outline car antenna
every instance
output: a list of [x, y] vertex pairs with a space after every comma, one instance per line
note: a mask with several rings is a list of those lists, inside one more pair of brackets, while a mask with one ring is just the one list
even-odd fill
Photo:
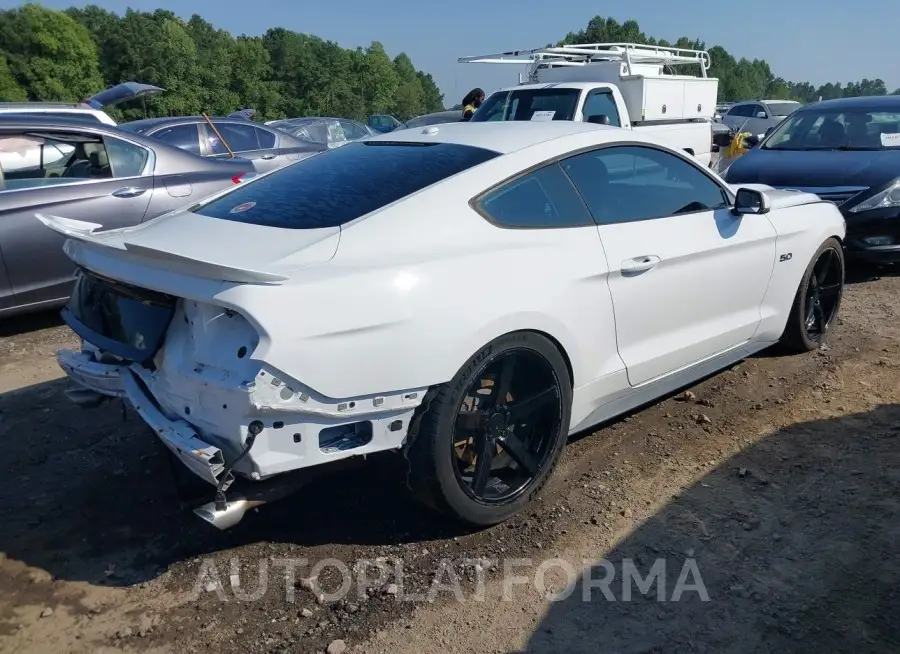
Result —
[[229, 153], [231, 158], [235, 158], [235, 155], [226, 141], [215, 127], [210, 119], [204, 111], [201, 115], [202, 115], [206, 122], [216, 135]]

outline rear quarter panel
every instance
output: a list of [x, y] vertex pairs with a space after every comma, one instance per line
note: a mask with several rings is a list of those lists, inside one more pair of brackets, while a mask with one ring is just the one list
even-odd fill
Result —
[[758, 217], [770, 221], [777, 231], [775, 268], [761, 310], [762, 320], [756, 338], [760, 340], [778, 341], [783, 331], [801, 280], [815, 253], [828, 238], [835, 237], [843, 243], [845, 232], [845, 220], [836, 206], [827, 200], [814, 203], [772, 210], [768, 215]]

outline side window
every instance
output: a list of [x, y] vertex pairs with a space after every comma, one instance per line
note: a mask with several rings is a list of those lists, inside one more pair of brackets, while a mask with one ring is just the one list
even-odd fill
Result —
[[[218, 122], [212, 123], [220, 135], [227, 143], [233, 152], [245, 152], [260, 149], [259, 141], [256, 135], [256, 130], [252, 125]], [[228, 154], [227, 150], [213, 130], [207, 127], [210, 149], [212, 154]]]
[[139, 176], [143, 172], [150, 154], [145, 148], [111, 137], [106, 137], [105, 142], [113, 177], [119, 178]]
[[513, 180], [486, 194], [479, 202], [479, 208], [495, 223], [505, 227], [524, 228], [561, 228], [586, 226], [594, 223], [583, 202], [558, 164], [555, 163]]
[[193, 153], [198, 155], [201, 154], [200, 149], [197, 124], [184, 124], [164, 128], [152, 134], [152, 137], [173, 146]]
[[355, 123], [351, 121], [341, 121], [342, 126], [348, 140], [357, 140], [368, 136], [368, 133]]
[[607, 92], [592, 92], [585, 101], [583, 112], [583, 118], [586, 122], [590, 116], [599, 115], [606, 115], [609, 119], [609, 125], [617, 127], [621, 125], [617, 106], [611, 93]]
[[91, 141], [91, 136], [80, 133], [60, 133], [54, 136], [44, 134], [40, 136], [21, 134], [0, 136], [0, 167], [4, 172], [4, 190], [11, 190], [52, 186], [90, 180], [111, 178], [112, 174], [106, 147], [99, 139]]
[[258, 141], [261, 149], [267, 149], [274, 148], [276, 143], [276, 136], [271, 132], [258, 128], [254, 128], [257, 134]]
[[728, 112], [727, 116], [738, 117], [750, 117], [750, 113], [751, 105], [744, 104], [740, 105], [736, 105]]
[[597, 222], [602, 225], [647, 220], [700, 211], [706, 211], [727, 206], [727, 197], [722, 188], [696, 165], [665, 151], [643, 146], [620, 146], [600, 149], [571, 157], [561, 164], [580, 192]]

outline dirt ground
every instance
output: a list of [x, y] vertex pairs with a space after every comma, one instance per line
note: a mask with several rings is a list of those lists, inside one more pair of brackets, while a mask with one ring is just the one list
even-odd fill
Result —
[[[765, 353], [597, 432], [572, 439], [552, 482], [532, 510], [506, 524], [472, 534], [418, 506], [405, 495], [393, 456], [371, 457], [363, 468], [322, 479], [291, 498], [256, 511], [230, 532], [218, 532], [179, 506], [165, 452], [136, 416], [111, 403], [85, 411], [68, 404], [53, 352], [76, 343], [52, 315], [5, 322], [0, 336], [0, 652], [214, 652], [218, 654], [269, 652], [531, 652], [652, 653], [661, 652], [899, 652], [900, 639], [900, 277], [885, 275], [848, 286], [839, 324], [826, 350], [787, 358]], [[534, 574], [555, 557], [569, 563], [570, 595], [554, 601], [539, 593]], [[665, 572], [648, 591], [621, 581], [629, 568], [646, 578], [659, 560]], [[547, 589], [560, 591], [567, 581], [559, 564], [547, 570]], [[351, 593], [334, 602], [328, 597], [346, 575]], [[528, 583], [509, 585], [513, 559]], [[614, 573], [606, 595], [592, 580]], [[295, 579], [285, 581], [286, 558], [296, 566]], [[317, 563], [336, 559], [309, 582]], [[382, 563], [388, 574], [378, 575], [365, 562]]]

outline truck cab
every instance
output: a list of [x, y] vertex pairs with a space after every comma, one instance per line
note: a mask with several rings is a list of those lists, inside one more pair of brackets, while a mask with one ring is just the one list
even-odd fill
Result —
[[[716, 109], [718, 79], [705, 76], [710, 64], [709, 54], [705, 51], [626, 44], [599, 44], [571, 45], [460, 58], [461, 63], [495, 63], [528, 65], [527, 73], [520, 75], [520, 85], [500, 89], [489, 95], [470, 120], [476, 122], [502, 120], [573, 120], [651, 132], [658, 138], [692, 155], [705, 165], [710, 165], [713, 146], [712, 124]], [[672, 72], [678, 65], [699, 68], [699, 75], [676, 74]]]

